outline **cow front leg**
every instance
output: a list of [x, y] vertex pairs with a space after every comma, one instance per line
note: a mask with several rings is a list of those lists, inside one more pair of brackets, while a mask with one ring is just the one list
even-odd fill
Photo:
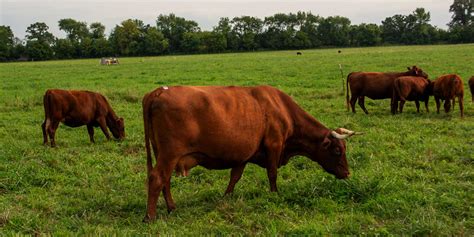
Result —
[[393, 115], [397, 113], [398, 105], [398, 100], [392, 100], [391, 103], [391, 112]]
[[427, 113], [429, 113], [429, 108], [428, 106], [429, 102], [428, 104], [429, 100], [430, 99], [426, 99], [424, 102], [425, 104], [425, 108]]
[[369, 114], [368, 111], [365, 106], [365, 98], [364, 96], [360, 96], [358, 99], [358, 103], [359, 105], [365, 113], [365, 114]]
[[94, 129], [92, 125], [87, 125], [87, 128], [90, 140], [92, 143], [95, 143], [94, 138]]
[[418, 100], [415, 100], [416, 110], [417, 108], [417, 113], [421, 112], [420, 111], [419, 109], [420, 105]]
[[440, 99], [439, 98], [435, 96], [435, 100], [437, 111], [438, 115], [439, 114], [440, 104]]
[[101, 117], [103, 118], [99, 118], [98, 121], [100, 127], [105, 136], [106, 136], [107, 140], [110, 140], [110, 135], [107, 129], [106, 120], [105, 122], [105, 117]]
[[232, 193], [234, 189], [235, 185], [240, 179], [241, 177], [246, 164], [245, 163], [231, 169], [231, 175], [229, 183], [224, 195], [226, 195]]
[[269, 180], [270, 186], [270, 191], [273, 192], [278, 192], [277, 187], [277, 167], [276, 162], [271, 162], [273, 163], [268, 166], [270, 167], [267, 167], [267, 175]]
[[459, 105], [461, 116], [462, 117], [463, 117], [464, 111], [463, 100], [463, 96], [459, 96], [458, 99]]
[[450, 99], [446, 99], [444, 103], [444, 107], [445, 113], [448, 113], [450, 111], [451, 107], [451, 103]]

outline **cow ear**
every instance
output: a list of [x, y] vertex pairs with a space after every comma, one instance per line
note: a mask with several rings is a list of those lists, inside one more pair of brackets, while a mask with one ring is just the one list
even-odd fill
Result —
[[410, 71], [412, 69], [409, 67], [406, 68]]
[[322, 147], [327, 150], [328, 150], [331, 144], [331, 140], [327, 137], [325, 137], [322, 143]]

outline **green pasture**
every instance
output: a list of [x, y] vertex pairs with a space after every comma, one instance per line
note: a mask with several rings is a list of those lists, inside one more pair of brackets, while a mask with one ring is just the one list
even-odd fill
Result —
[[[466, 82], [474, 72], [474, 45], [461, 45], [352, 48], [343, 49], [305, 50], [301, 56], [292, 51], [217, 54], [206, 55], [120, 58], [120, 66], [99, 66], [99, 59], [14, 63], [0, 63], [0, 235], [21, 234], [101, 234], [230, 235], [336, 235], [340, 234], [401, 235], [474, 235], [474, 106]], [[160, 86], [187, 85], [231, 85], [250, 86], [263, 84], [275, 86], [292, 96], [299, 105], [328, 127], [333, 128], [342, 127], [366, 133], [347, 140], [347, 154], [352, 176], [346, 180], [337, 180], [307, 158], [296, 157], [278, 171], [279, 193], [270, 193], [265, 170], [255, 165], [248, 165], [232, 196], [223, 196], [231, 170], [209, 170], [199, 167], [192, 170], [189, 177], [173, 177], [171, 190], [178, 209], [169, 215], [161, 195], [159, 200], [157, 221], [150, 224], [141, 223], [146, 210], [145, 156], [141, 101], [144, 94]], [[409, 66], [418, 65], [433, 79], [443, 74], [456, 73], [463, 78], [465, 86], [465, 117], [461, 120], [458, 106], [450, 114], [436, 113], [434, 99], [430, 100], [430, 113], [417, 113], [413, 102], [406, 102], [404, 114], [390, 115], [390, 100], [365, 100], [369, 115], [365, 115], [357, 104], [356, 115], [346, 110], [339, 64], [343, 67], [344, 77], [351, 71], [403, 71]], [[42, 95], [49, 88], [93, 90], [104, 94], [118, 115], [125, 118], [126, 138], [123, 142], [107, 141], [99, 129], [95, 130], [96, 144], [90, 144], [86, 127], [72, 128], [61, 125], [56, 134], [57, 148], [42, 146], [41, 124], [44, 118]]]

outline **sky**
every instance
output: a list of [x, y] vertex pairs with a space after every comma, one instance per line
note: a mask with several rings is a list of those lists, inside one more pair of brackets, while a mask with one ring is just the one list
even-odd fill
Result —
[[448, 12], [453, 0], [311, 0], [289, 0], [283, 1], [261, 0], [193, 0], [101, 0], [97, 1], [89, 0], [0, 0], [0, 25], [10, 26], [15, 36], [24, 39], [26, 28], [31, 24], [37, 22], [45, 22], [50, 28], [50, 32], [60, 38], [65, 37], [65, 33], [59, 30], [58, 23], [59, 19], [70, 18], [89, 23], [100, 22], [106, 26], [106, 34], [110, 33], [111, 29], [122, 21], [130, 18], [143, 20], [147, 24], [154, 25], [158, 15], [171, 13], [187, 19], [196, 21], [203, 30], [211, 30], [218, 22], [220, 17], [230, 17], [248, 15], [262, 18], [278, 13], [295, 13], [299, 11], [311, 12], [324, 17], [339, 15], [349, 18], [352, 24], [369, 23], [375, 23], [380, 25], [385, 18], [397, 14], [408, 15], [420, 6], [424, 8], [431, 13], [431, 24], [443, 29], [447, 28], [446, 24], [450, 21], [452, 14]]

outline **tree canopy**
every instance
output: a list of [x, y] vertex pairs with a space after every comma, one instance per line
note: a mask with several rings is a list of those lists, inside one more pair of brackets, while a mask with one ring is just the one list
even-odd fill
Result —
[[87, 23], [68, 18], [58, 20], [59, 29], [66, 33], [66, 37], [62, 39], [54, 37], [49, 31], [49, 27], [43, 22], [32, 23], [27, 29], [25, 41], [15, 38], [9, 26], [0, 26], [0, 61], [17, 59], [26, 56], [32, 60], [62, 59], [113, 56], [147, 56], [169, 54], [206, 53], [258, 50], [302, 49], [324, 47], [362, 47], [367, 46], [448, 43], [461, 43], [474, 42], [474, 0], [454, 0], [449, 10], [453, 15], [447, 31], [430, 25], [431, 14], [423, 8], [417, 8], [409, 15], [397, 14], [385, 18], [380, 25], [362, 23], [354, 26], [348, 18], [341, 16], [321, 17], [310, 12], [278, 13], [261, 19], [253, 16], [224, 17], [209, 31], [201, 29], [197, 22], [171, 14], [158, 16], [152, 26], [138, 19], [128, 19], [115, 26], [107, 37], [105, 26], [99, 22]]

